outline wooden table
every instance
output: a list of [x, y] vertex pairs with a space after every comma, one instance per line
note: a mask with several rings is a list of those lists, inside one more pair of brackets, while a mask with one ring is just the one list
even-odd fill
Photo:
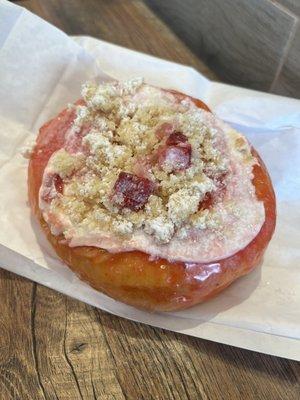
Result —
[[[0, 274], [0, 295], [1, 303], [0, 332], [0, 399], [34, 400], [121, 399], [194, 399], [198, 400], [225, 399], [289, 399], [300, 399], [300, 388], [299, 384], [300, 368], [298, 363], [157, 329], [116, 317], [13, 274], [2, 270]], [[191, 65], [212, 78], [210, 72], [158, 18], [154, 16], [142, 2], [137, 0], [26, 0], [17, 2], [68, 33], [90, 35], [160, 57]]]

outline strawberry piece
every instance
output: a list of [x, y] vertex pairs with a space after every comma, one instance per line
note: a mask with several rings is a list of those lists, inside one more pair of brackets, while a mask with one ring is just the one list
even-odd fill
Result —
[[[216, 187], [216, 188], [213, 192], [207, 193], [205, 195], [201, 202], [199, 204], [198, 208], [199, 210], [203, 210], [208, 209], [212, 207], [216, 201], [220, 201], [224, 196], [226, 191], [226, 185], [224, 181], [226, 174], [222, 174], [215, 177], [214, 176], [214, 180]], [[212, 174], [208, 175], [207, 173], [208, 176], [212, 178], [213, 176]]]
[[45, 179], [43, 192], [41, 196], [44, 201], [49, 202], [54, 198], [55, 198], [58, 193], [61, 194], [63, 193], [64, 183], [62, 179], [59, 175], [55, 173], [56, 174], [49, 174]]
[[125, 172], [121, 172], [117, 180], [114, 185], [113, 190], [113, 194], [111, 198], [112, 202], [118, 206], [122, 208], [128, 208], [133, 211], [137, 211], [143, 208], [143, 207], [147, 202], [149, 197], [153, 192], [155, 186], [153, 182], [146, 178], [144, 178]]
[[202, 201], [199, 203], [198, 210], [203, 210], [211, 208], [211, 207], [213, 204], [213, 197], [211, 193], [206, 193]]
[[187, 169], [190, 165], [191, 161], [191, 148], [190, 144], [186, 144], [188, 145], [184, 147], [174, 146], [168, 146], [163, 149], [160, 153], [158, 157], [158, 162], [161, 167], [165, 166], [171, 172], [176, 172]]
[[159, 149], [158, 156], [158, 162], [161, 167], [166, 167], [171, 172], [176, 172], [187, 169], [190, 165], [191, 161], [191, 146], [188, 142], [188, 138], [182, 133], [177, 131], [171, 133], [167, 139], [166, 144]]
[[164, 123], [158, 127], [155, 133], [156, 133], [156, 136], [160, 139], [162, 139], [167, 136], [173, 133], [174, 131], [174, 125], [170, 123]]
[[53, 177], [53, 180], [54, 186], [57, 192], [58, 193], [62, 194], [64, 186], [64, 184], [62, 178], [57, 174], [56, 173]]
[[88, 134], [91, 128], [91, 124], [86, 123], [81, 127], [79, 132], [69, 132], [69, 134], [66, 140], [65, 147], [66, 151], [70, 153], [71, 154], [75, 154], [79, 152], [84, 152], [82, 153], [86, 154], [88, 153], [88, 149], [82, 142], [83, 138]]
[[177, 146], [186, 146], [185, 143], [187, 143], [188, 140], [186, 136], [180, 132], [176, 132], [178, 131], [171, 133], [166, 142], [166, 144], [172, 146], [172, 145]]

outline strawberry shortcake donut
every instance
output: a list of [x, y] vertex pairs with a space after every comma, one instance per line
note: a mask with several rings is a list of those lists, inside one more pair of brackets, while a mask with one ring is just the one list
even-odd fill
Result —
[[142, 78], [128, 81], [98, 84], [88, 83], [83, 86], [81, 99], [63, 111], [41, 128], [30, 158], [28, 178], [30, 204], [44, 231], [59, 257], [82, 279], [98, 290], [115, 299], [140, 308], [164, 311], [184, 309], [214, 296], [239, 277], [249, 272], [259, 264], [274, 231], [276, 217], [275, 198], [270, 178], [260, 157], [242, 135], [216, 117], [201, 101], [175, 91], [162, 89], [144, 84]]

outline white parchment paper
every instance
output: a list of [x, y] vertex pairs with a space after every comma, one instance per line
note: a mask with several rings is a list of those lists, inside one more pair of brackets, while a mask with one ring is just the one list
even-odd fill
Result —
[[[88, 37], [71, 38], [31, 13], [4, 0], [0, 0], [0, 237], [0, 261], [2, 267], [117, 315], [144, 323], [195, 336], [275, 355], [300, 360], [300, 134], [300, 101], [212, 82], [191, 68], [162, 60], [126, 49]], [[36, 136], [39, 127], [80, 95], [80, 85], [88, 79], [108, 79], [109, 76], [120, 79], [143, 76], [148, 83], [181, 91], [204, 100], [216, 114], [245, 134], [255, 146], [266, 163], [272, 177], [278, 201], [278, 221], [275, 235], [266, 253], [262, 268], [239, 280], [216, 298], [204, 304], [185, 311], [165, 314], [143, 312], [115, 301], [97, 292], [79, 280], [58, 260], [31, 217], [27, 201], [27, 161], [19, 154], [27, 139]]]

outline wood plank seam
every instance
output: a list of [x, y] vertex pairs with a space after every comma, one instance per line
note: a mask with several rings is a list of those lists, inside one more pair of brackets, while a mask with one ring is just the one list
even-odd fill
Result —
[[39, 364], [37, 352], [37, 347], [35, 329], [35, 325], [36, 305], [36, 301], [37, 283], [34, 282], [32, 287], [31, 306], [31, 324], [32, 344], [32, 348], [34, 363], [34, 365], [37, 375], [38, 382], [45, 400], [48, 400], [47, 397], [45, 389], [41, 379], [39, 368]]
[[84, 400], [83, 396], [78, 379], [76, 374], [72, 363], [68, 356], [67, 351], [66, 344], [67, 326], [67, 320], [68, 310], [66, 310], [65, 317], [65, 325], [63, 343], [63, 353], [66, 361], [70, 368], [70, 370], [75, 380], [76, 386], [78, 390], [79, 395], [82, 400]]

